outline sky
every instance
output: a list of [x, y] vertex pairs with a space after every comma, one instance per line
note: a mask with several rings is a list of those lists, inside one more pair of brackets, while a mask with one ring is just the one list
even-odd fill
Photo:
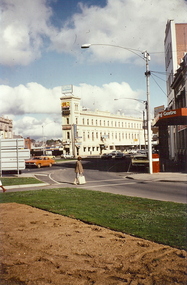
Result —
[[[187, 18], [187, 0], [181, 0], [79, 0], [0, 0], [0, 115], [13, 120], [13, 130], [15, 134], [38, 140], [45, 138], [62, 139], [60, 98], [62, 97], [62, 86], [72, 84], [73, 88], [73, 95], [81, 97], [81, 105], [92, 110], [96, 109], [115, 113], [120, 112], [130, 116], [137, 116], [141, 117], [144, 106], [141, 102], [133, 99], [146, 100], [145, 62], [142, 52], [147, 51], [150, 55], [149, 67], [151, 71], [150, 82], [150, 107], [152, 115], [156, 106], [167, 105], [164, 48], [165, 27], [168, 20], [172, 19], [177, 23], [185, 23]], [[90, 49], [81, 49], [82, 44], [91, 44]]]

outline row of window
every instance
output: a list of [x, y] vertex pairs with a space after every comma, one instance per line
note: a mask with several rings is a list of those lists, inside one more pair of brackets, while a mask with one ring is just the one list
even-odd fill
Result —
[[[115, 127], [130, 128], [142, 128], [142, 123], [132, 122], [125, 122], [104, 120], [98, 120], [96, 119], [94, 123], [94, 119], [88, 119], [82, 118], [82, 124], [84, 125], [99, 126]], [[76, 118], [76, 125], [78, 125], [78, 118]], [[67, 124], [69, 124], [69, 118], [67, 118]]]
[[88, 132], [87, 131], [87, 135], [84, 131], [83, 134], [83, 141], [85, 141], [91, 139], [92, 141], [100, 139], [102, 141], [104, 141], [108, 139], [118, 139], [120, 141], [126, 139], [133, 139], [138, 140], [139, 138], [139, 134], [133, 133], [116, 133], [118, 132], [113, 133], [109, 134], [111, 133], [104, 134], [96, 132], [97, 133], [91, 132], [92, 133]]
[[[83, 132], [83, 135], [82, 140], [85, 141], [92, 139], [91, 140], [93, 141], [98, 140], [98, 139], [102, 141], [106, 141], [108, 139], [116, 139], [120, 141], [126, 139], [126, 140], [130, 139], [135, 140], [139, 140], [139, 134], [133, 133], [116, 133], [118, 132], [112, 133], [107, 133], [102, 134], [102, 132], [98, 133], [100, 132], [93, 133], [95, 132]], [[67, 139], [70, 139], [70, 132], [67, 132]], [[77, 136], [78, 138], [78, 133]]]

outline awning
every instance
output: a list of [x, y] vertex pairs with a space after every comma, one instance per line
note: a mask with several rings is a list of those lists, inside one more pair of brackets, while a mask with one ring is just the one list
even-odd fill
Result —
[[180, 109], [169, 110], [163, 111], [159, 113], [155, 120], [154, 126], [161, 126], [178, 125], [187, 125], [187, 108], [178, 108]]

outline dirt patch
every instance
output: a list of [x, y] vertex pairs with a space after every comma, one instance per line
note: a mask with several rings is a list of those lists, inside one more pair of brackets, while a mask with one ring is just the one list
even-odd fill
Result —
[[1, 215], [1, 272], [0, 285], [9, 285], [47, 285], [49, 284], [60, 285], [64, 284], [69, 285], [88, 285], [92, 284], [101, 285], [118, 285], [122, 284], [141, 285], [158, 285], [187, 284], [186, 273], [186, 259], [187, 255], [185, 251], [158, 244], [100, 227], [86, 224], [77, 220], [54, 214], [25, 205], [13, 203], [0, 205]]

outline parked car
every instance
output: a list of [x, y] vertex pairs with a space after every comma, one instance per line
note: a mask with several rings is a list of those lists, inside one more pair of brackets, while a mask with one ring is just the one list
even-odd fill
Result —
[[111, 153], [113, 157], [117, 156], [115, 155], [121, 152], [116, 150], [114, 151], [111, 152]]
[[63, 154], [62, 153], [61, 158], [67, 159], [74, 158], [74, 156], [69, 154]]
[[141, 167], [145, 167], [149, 166], [149, 161], [147, 155], [141, 154], [140, 155], [136, 155], [132, 157], [131, 162], [132, 162], [132, 166]]
[[112, 159], [112, 154], [110, 153], [106, 154], [108, 153], [104, 153], [101, 157], [101, 159]]
[[26, 160], [25, 162], [25, 166], [28, 167], [35, 167], [39, 168], [45, 166], [51, 167], [54, 163], [55, 165], [55, 160], [51, 158], [50, 158], [47, 156], [36, 156], [38, 157], [34, 157], [29, 160]]
[[120, 152], [119, 152], [115, 155], [115, 159], [125, 159], [126, 157], [124, 153]]

